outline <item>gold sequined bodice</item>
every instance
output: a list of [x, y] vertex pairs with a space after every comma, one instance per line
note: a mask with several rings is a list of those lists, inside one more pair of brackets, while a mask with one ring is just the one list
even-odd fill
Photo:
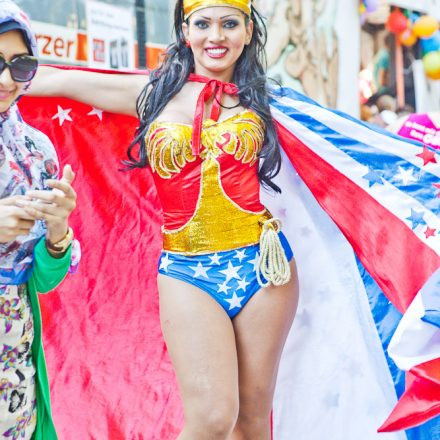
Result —
[[193, 156], [191, 146], [192, 126], [184, 124], [156, 121], [152, 123], [146, 136], [147, 154], [164, 212], [164, 225], [162, 229], [165, 250], [190, 254], [208, 253], [237, 248], [258, 243], [261, 230], [261, 223], [272, 217], [259, 201], [258, 158], [264, 139], [264, 126], [261, 118], [250, 110], [246, 110], [217, 123], [209, 119], [204, 121], [201, 136], [201, 150], [199, 156]]

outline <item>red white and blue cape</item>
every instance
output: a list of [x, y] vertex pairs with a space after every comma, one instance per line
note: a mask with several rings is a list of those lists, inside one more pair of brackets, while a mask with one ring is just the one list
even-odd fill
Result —
[[[279, 373], [273, 411], [274, 440], [354, 440], [430, 440], [440, 438], [440, 156], [424, 146], [386, 133], [338, 112], [326, 109], [291, 89], [279, 89], [271, 105], [283, 148], [283, 168], [276, 180], [283, 190], [281, 197], [264, 192], [263, 201], [275, 216], [283, 218], [283, 228], [293, 247], [299, 270], [301, 299], [298, 313], [285, 347]], [[161, 246], [161, 212], [150, 169], [119, 172], [137, 123], [135, 118], [102, 112], [87, 105], [62, 98], [25, 98], [19, 103], [25, 120], [50, 136], [63, 163], [71, 163], [77, 175], [74, 184], [78, 194], [78, 207], [71, 221], [83, 249], [81, 273], [65, 281], [53, 294], [41, 298], [44, 326], [44, 341], [51, 385], [54, 419], [61, 439], [162, 440], [175, 439], [184, 419], [173, 372], [160, 331], [156, 282], [157, 264]]]

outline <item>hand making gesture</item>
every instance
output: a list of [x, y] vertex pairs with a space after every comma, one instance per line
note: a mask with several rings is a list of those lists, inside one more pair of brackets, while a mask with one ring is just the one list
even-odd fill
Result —
[[0, 200], [0, 243], [6, 243], [15, 240], [17, 236], [23, 235], [27, 235], [33, 227], [36, 219], [26, 211], [24, 207], [20, 206], [17, 206], [17, 204], [26, 200], [26, 196], [17, 195], [4, 198]]
[[23, 207], [27, 214], [35, 220], [45, 220], [47, 227], [47, 233], [46, 238], [49, 244], [56, 244], [65, 238], [69, 231], [68, 218], [71, 213], [76, 207], [76, 194], [71, 185], [75, 176], [70, 165], [66, 165], [63, 170], [62, 178], [59, 180], [50, 179], [46, 181], [46, 185], [54, 190], [31, 190], [26, 193], [26, 200], [17, 200], [17, 204]]

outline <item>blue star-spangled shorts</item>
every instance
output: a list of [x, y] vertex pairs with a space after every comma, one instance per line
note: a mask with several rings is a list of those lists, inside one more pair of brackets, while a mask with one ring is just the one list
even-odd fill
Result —
[[[181, 280], [196, 286], [206, 292], [222, 306], [230, 318], [236, 316], [253, 295], [261, 288], [257, 280], [256, 270], [258, 263], [260, 246], [257, 244], [233, 250], [194, 256], [189, 256], [163, 251], [159, 261], [159, 273]], [[279, 237], [288, 261], [293, 258], [293, 253], [287, 240], [283, 233], [279, 231]]]

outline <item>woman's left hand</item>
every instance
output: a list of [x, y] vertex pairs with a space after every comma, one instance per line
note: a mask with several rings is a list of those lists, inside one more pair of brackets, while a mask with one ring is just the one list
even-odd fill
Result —
[[36, 219], [45, 220], [47, 228], [47, 233], [46, 238], [51, 243], [56, 243], [64, 238], [68, 230], [68, 218], [71, 213], [76, 207], [76, 194], [71, 185], [75, 176], [70, 165], [66, 165], [63, 170], [63, 174], [60, 180], [51, 179], [46, 181], [46, 185], [54, 189], [50, 190], [31, 190], [26, 193], [28, 201], [18, 203], [24, 207], [27, 213]]

